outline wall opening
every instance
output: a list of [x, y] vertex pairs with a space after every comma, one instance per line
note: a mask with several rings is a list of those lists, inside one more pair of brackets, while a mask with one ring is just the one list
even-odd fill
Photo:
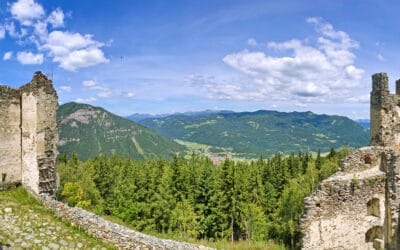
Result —
[[381, 156], [381, 160], [379, 168], [380, 170], [386, 173], [387, 171], [387, 162], [385, 153], [382, 153]]
[[373, 242], [377, 239], [383, 240], [383, 231], [381, 226], [374, 226], [367, 231], [365, 235], [365, 240], [368, 244], [368, 242]]
[[6, 173], [2, 173], [2, 179], [1, 177], [2, 182], [5, 182], [6, 180]]
[[371, 228], [366, 232], [366, 242], [368, 243], [372, 243], [373, 248], [376, 249], [382, 249], [384, 248], [383, 231], [381, 226], [375, 226]]
[[367, 215], [370, 215], [375, 216], [380, 218], [381, 217], [380, 210], [380, 200], [377, 198], [373, 198], [367, 202]]

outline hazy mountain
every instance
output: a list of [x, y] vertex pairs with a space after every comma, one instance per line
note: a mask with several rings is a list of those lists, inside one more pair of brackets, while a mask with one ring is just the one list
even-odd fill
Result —
[[71, 102], [60, 106], [57, 113], [57, 117], [59, 121], [60, 136], [58, 149], [60, 153], [66, 153], [69, 155], [73, 152], [77, 152], [79, 159], [83, 160], [103, 154], [108, 155], [114, 153], [135, 159], [139, 159], [165, 157], [171, 157], [174, 152], [184, 150], [183, 146], [176, 143], [172, 140], [158, 133], [139, 124], [113, 114], [99, 107], [94, 107], [90, 105]]
[[370, 129], [370, 120], [368, 119], [360, 119], [355, 121], [357, 122], [357, 123], [361, 125], [361, 126], [365, 128]]
[[137, 122], [139, 122], [146, 119], [150, 119], [163, 118], [168, 116], [177, 115], [183, 115], [193, 117], [199, 117], [222, 113], [234, 113], [233, 111], [223, 110], [206, 110], [204, 111], [192, 111], [180, 113], [166, 114], [154, 114], [156, 115], [149, 114], [145, 114], [135, 113], [125, 117], [128, 119]]
[[199, 117], [183, 115], [173, 115], [162, 118], [153, 118], [142, 120], [140, 123], [174, 139], [209, 145], [215, 148], [224, 148], [245, 157], [269, 156], [278, 151], [286, 153], [301, 150], [317, 151], [319, 148], [322, 152], [329, 151], [331, 147], [338, 148], [342, 146], [349, 146], [355, 148], [369, 144], [369, 135], [368, 130], [362, 127], [354, 121], [346, 117], [340, 116], [317, 115], [311, 112], [293, 112], [289, 113], [261, 110], [256, 112], [224, 113], [218, 113]]

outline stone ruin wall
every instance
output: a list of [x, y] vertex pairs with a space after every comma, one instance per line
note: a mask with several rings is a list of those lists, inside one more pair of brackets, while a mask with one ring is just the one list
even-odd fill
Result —
[[400, 249], [398, 222], [399, 217], [400, 191], [400, 160], [399, 156], [400, 142], [400, 81], [396, 81], [396, 94], [389, 94], [388, 77], [384, 72], [372, 76], [371, 109], [371, 146], [355, 150], [347, 157], [341, 161], [340, 170], [334, 175], [320, 183], [316, 191], [304, 200], [305, 210], [301, 219], [300, 226], [303, 236], [303, 249]]
[[18, 89], [13, 89], [6, 86], [0, 85], [0, 115], [6, 119], [0, 119], [0, 154], [1, 158], [0, 165], [0, 188], [12, 185], [21, 184], [27, 188], [38, 194], [45, 193], [54, 195], [57, 188], [56, 180], [55, 163], [57, 152], [58, 130], [56, 118], [56, 113], [58, 105], [58, 98], [51, 81], [46, 78], [42, 73], [36, 72], [31, 82]]
[[8, 87], [0, 85], [0, 118], [0, 141], [0, 184], [4, 184], [13, 185], [21, 181], [21, 175], [22, 169], [16, 166], [21, 166], [21, 149], [20, 145], [21, 141], [20, 130], [20, 110], [21, 108], [19, 91]]

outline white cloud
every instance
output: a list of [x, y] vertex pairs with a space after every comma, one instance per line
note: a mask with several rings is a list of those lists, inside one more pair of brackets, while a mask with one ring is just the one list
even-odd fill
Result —
[[47, 51], [53, 57], [53, 61], [59, 63], [60, 67], [70, 71], [75, 71], [80, 68], [90, 67], [102, 63], [106, 63], [110, 61], [105, 58], [103, 51], [98, 49], [104, 45], [92, 39], [92, 35], [87, 34], [82, 36], [80, 33], [74, 33], [58, 31], [52, 31], [49, 35], [45, 43], [39, 49]]
[[111, 96], [112, 92], [109, 88], [97, 83], [96, 81], [92, 80], [85, 80], [87, 81], [83, 81], [82, 84], [84, 87], [90, 90], [99, 91], [96, 95], [99, 97], [103, 97], [103, 98]]
[[104, 91], [97, 93], [97, 96], [100, 97], [109, 97], [112, 93], [112, 92], [108, 90], [109, 91]]
[[92, 103], [96, 101], [97, 101], [97, 99], [93, 97], [88, 97], [90, 98], [78, 98], [74, 100], [75, 102], [82, 103]]
[[83, 81], [82, 84], [83, 86], [89, 88], [87, 89], [94, 90], [107, 91], [110, 89], [106, 87], [97, 83], [96, 81], [92, 80], [85, 80], [87, 81]]
[[247, 44], [251, 46], [257, 46], [258, 45], [257, 41], [253, 38], [249, 38], [247, 41]]
[[349, 97], [346, 101], [352, 103], [369, 103], [370, 101], [370, 95], [368, 94], [366, 95], [357, 96], [353, 97]]
[[94, 66], [103, 63], [109, 62], [101, 48], [104, 44], [93, 39], [93, 35], [89, 34], [83, 34], [66, 31], [54, 30], [65, 25], [64, 21], [65, 15], [62, 9], [58, 8], [54, 10], [47, 16], [43, 6], [33, 0], [20, 0], [10, 5], [11, 18], [6, 19], [4, 26], [0, 26], [0, 40], [8, 33], [10, 37], [16, 39], [17, 44], [23, 46], [34, 44], [36, 51], [31, 51], [38, 54], [44, 54], [54, 62], [58, 63], [58, 66], [68, 71], [75, 71], [79, 69]]
[[348, 34], [342, 31], [336, 31], [331, 24], [325, 22], [319, 18], [308, 18], [307, 22], [315, 25], [318, 36], [315, 43], [294, 39], [282, 42], [268, 42], [268, 50], [276, 50], [286, 55], [281, 57], [272, 56], [262, 51], [253, 52], [246, 50], [237, 53], [226, 55], [222, 60], [228, 65], [244, 74], [247, 78], [246, 82], [229, 83], [233, 86], [222, 83], [212, 86], [208, 90], [212, 92], [219, 88], [219, 98], [248, 99], [254, 98], [268, 100], [275, 100], [279, 99], [288, 100], [297, 99], [309, 102], [325, 100], [335, 100], [342, 99], [351, 93], [350, 89], [359, 85], [363, 75], [364, 70], [353, 65], [357, 56], [350, 50], [358, 48], [359, 44], [350, 38]]
[[37, 19], [40, 19], [45, 13], [43, 7], [39, 4], [37, 3], [33, 0], [18, 0], [18, 1], [12, 4], [10, 10], [12, 15], [14, 19], [18, 20], [22, 25], [28, 25], [26, 26], [32, 25], [33, 21]]
[[13, 52], [9, 51], [5, 53], [3, 57], [3, 60], [6, 61], [11, 59], [12, 57]]
[[100, 49], [93, 47], [85, 49], [73, 51], [67, 55], [54, 57], [53, 61], [60, 63], [60, 67], [66, 70], [71, 71], [75, 71], [79, 68], [83, 68], [93, 66], [102, 63], [106, 63], [110, 61], [104, 57], [104, 53]]
[[128, 98], [132, 98], [136, 96], [135, 95], [133, 92], [123, 92], [121, 93], [122, 97]]
[[33, 54], [32, 52], [28, 52], [24, 51], [22, 52], [18, 52], [17, 55], [17, 59], [20, 63], [26, 65], [24, 64], [35, 65], [39, 65], [43, 63], [43, 54]]
[[82, 84], [83, 86], [88, 87], [92, 87], [97, 85], [97, 83], [93, 80], [85, 80], [87, 81], [83, 81]]
[[8, 33], [10, 37], [18, 39], [22, 37], [23, 37], [23, 33], [26, 33], [23, 31], [20, 32], [22, 33], [18, 33], [16, 30], [15, 24], [12, 22], [10, 23], [9, 23], [5, 25], [5, 29]]
[[303, 108], [309, 106], [307, 104], [303, 103], [296, 103], [294, 104], [296, 107], [300, 107]]
[[67, 92], [71, 92], [72, 90], [72, 88], [73, 87], [64, 85], [60, 87], [61, 90]]
[[54, 28], [63, 27], [64, 25], [64, 14], [62, 10], [63, 9], [58, 8], [57, 9], [53, 11], [47, 19], [47, 20], [53, 27]]
[[0, 26], [0, 39], [4, 39], [5, 37], [5, 27], [1, 25]]
[[41, 41], [45, 40], [48, 34], [47, 25], [47, 24], [48, 23], [39, 21], [40, 22], [37, 22], [33, 25], [35, 34], [39, 37], [40, 41]]
[[382, 54], [378, 53], [377, 55], [377, 59], [380, 61], [385, 61], [385, 59]]

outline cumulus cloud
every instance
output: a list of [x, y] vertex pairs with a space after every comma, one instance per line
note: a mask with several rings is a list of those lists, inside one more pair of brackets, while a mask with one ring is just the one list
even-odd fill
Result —
[[92, 35], [82, 35], [79, 33], [74, 33], [59, 31], [52, 31], [48, 36], [44, 44], [40, 48], [41, 50], [48, 51], [49, 55], [53, 57], [53, 61], [59, 63], [60, 67], [70, 71], [75, 71], [79, 68], [83, 68], [93, 66], [102, 63], [108, 62], [109, 60], [105, 58], [104, 53], [99, 48], [104, 45], [92, 39]]
[[37, 19], [40, 19], [45, 13], [45, 12], [42, 6], [34, 1], [35, 0], [18, 0], [18, 1], [12, 4], [10, 10], [13, 18], [19, 21], [22, 25], [26, 25], [27, 26], [32, 25], [33, 21]]
[[6, 61], [11, 59], [12, 57], [13, 52], [9, 51], [5, 53], [3, 57], [3, 60]]
[[[263, 87], [257, 87], [253, 84], [245, 79], [241, 79], [231, 80], [230, 81], [218, 79], [213, 76], [206, 76], [194, 74], [186, 77], [185, 81], [191, 86], [196, 88], [200, 88], [206, 90], [207, 97], [211, 99], [228, 100], [256, 100], [260, 101], [264, 100], [268, 90]], [[240, 84], [244, 82], [247, 84]]]
[[65, 16], [62, 8], [56, 8], [47, 16], [44, 7], [33, 0], [19, 0], [10, 6], [10, 13], [12, 18], [6, 19], [4, 26], [0, 26], [0, 40], [7, 32], [11, 38], [17, 39], [17, 44], [25, 47], [30, 46], [29, 50], [33, 51], [32, 45], [36, 49], [36, 53], [45, 56], [58, 64], [62, 68], [68, 71], [75, 71], [79, 69], [94, 66], [103, 63], [109, 62], [102, 50], [104, 44], [93, 39], [93, 35], [89, 34], [74, 33], [67, 31], [53, 30], [65, 26], [64, 20]]
[[78, 98], [74, 100], [75, 102], [82, 103], [92, 103], [96, 101], [97, 101], [97, 99], [93, 97], [88, 97], [90, 98]]
[[[219, 81], [210, 84], [210, 79], [190, 79], [201, 84], [214, 98], [233, 99], [284, 100], [299, 99], [301, 103], [314, 101], [343, 99], [350, 93], [349, 89], [359, 85], [365, 70], [354, 66], [356, 57], [352, 50], [358, 48], [359, 44], [343, 31], [335, 30], [333, 26], [319, 18], [312, 17], [305, 20], [314, 26], [318, 36], [314, 39], [293, 39], [282, 42], [269, 42], [267, 47], [268, 51], [276, 51], [285, 56], [273, 56], [269, 53], [262, 51], [253, 51], [245, 50], [224, 56], [223, 62], [245, 75], [242, 80], [236, 82], [232, 81], [228, 83]], [[249, 39], [248, 43], [253, 45], [253, 41]]]
[[63, 9], [58, 8], [57, 9], [53, 11], [47, 19], [48, 22], [55, 28], [59, 27], [63, 27], [64, 25], [64, 14], [62, 10]]
[[17, 55], [17, 59], [21, 64], [28, 65], [39, 65], [43, 63], [43, 54], [35, 54], [31, 52], [24, 51], [22, 52], [18, 52]]
[[71, 92], [72, 91], [72, 87], [70, 86], [64, 85], [60, 87], [61, 90], [65, 92]]

